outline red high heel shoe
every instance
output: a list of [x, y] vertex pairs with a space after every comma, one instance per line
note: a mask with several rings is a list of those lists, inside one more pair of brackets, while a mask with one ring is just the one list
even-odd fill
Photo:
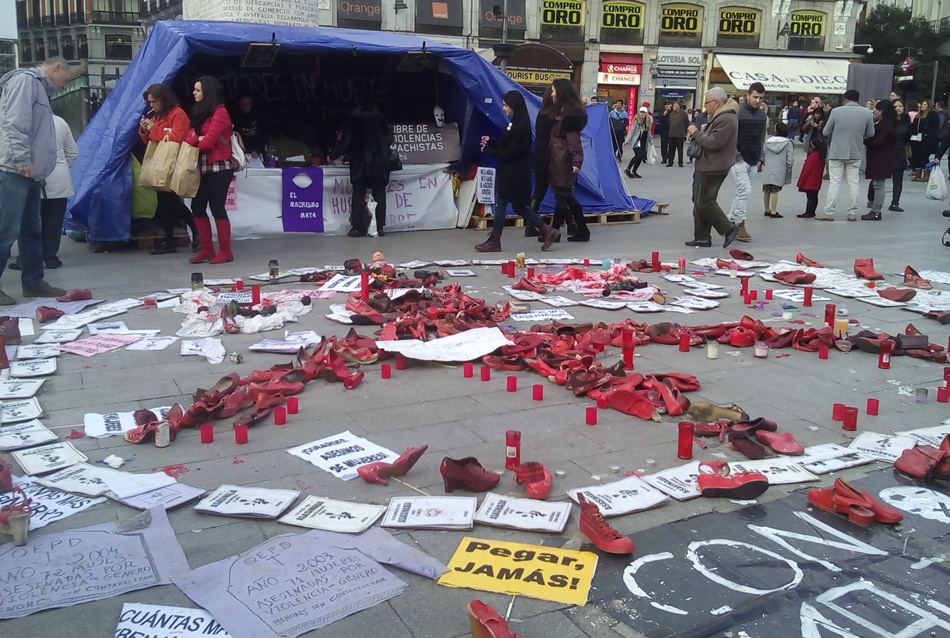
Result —
[[[31, 500], [20, 487], [16, 487], [12, 489], [14, 493], [14, 501], [0, 508], [0, 532], [13, 536], [15, 546], [24, 546], [27, 541], [31, 510]], [[22, 502], [18, 504], [15, 499], [18, 494], [22, 498]]]
[[514, 478], [516, 483], [525, 485], [526, 492], [529, 498], [537, 500], [546, 500], [549, 496], [553, 481], [550, 471], [538, 462], [526, 462], [514, 468]]
[[392, 463], [376, 462], [364, 465], [357, 468], [358, 475], [368, 482], [388, 485], [387, 478], [404, 476], [415, 464], [427, 449], [429, 445], [424, 445], [414, 448], [409, 448]]
[[445, 492], [450, 493], [459, 489], [474, 492], [484, 492], [494, 487], [500, 480], [500, 474], [486, 471], [480, 463], [472, 456], [457, 460], [446, 457], [441, 461], [440, 472], [443, 478]]
[[635, 550], [635, 543], [627, 537], [622, 535], [609, 525], [600, 512], [596, 504], [586, 500], [583, 494], [579, 492], [577, 496], [581, 509], [581, 514], [579, 520], [579, 528], [596, 546], [605, 552], [619, 554], [632, 554]]
[[769, 487], [768, 479], [764, 474], [757, 472], [747, 472], [731, 474], [728, 464], [722, 461], [700, 462], [699, 469], [700, 473], [697, 479], [700, 491], [705, 498], [730, 498], [740, 500], [750, 500], [755, 499], [762, 495]]
[[799, 252], [796, 256], [795, 261], [798, 264], [808, 266], [808, 267], [823, 268], [823, 265], [816, 261], [809, 259]]
[[929, 290], [932, 289], [932, 283], [921, 277], [917, 271], [908, 265], [905, 267], [904, 276], [904, 284], [913, 287], [925, 290]]
[[506, 621], [492, 608], [478, 600], [474, 600], [468, 604], [468, 613], [472, 638], [520, 638], [519, 634], [511, 632]]
[[542, 286], [539, 286], [531, 283], [524, 278], [521, 278], [517, 283], [512, 286], [513, 289], [518, 290], [532, 292], [542, 294], [546, 293], [547, 289]]

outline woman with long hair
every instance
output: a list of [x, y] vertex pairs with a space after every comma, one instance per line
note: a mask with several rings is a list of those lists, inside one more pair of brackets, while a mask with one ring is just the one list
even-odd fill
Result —
[[[161, 84], [153, 84], [142, 94], [149, 107], [149, 115], [143, 116], [140, 122], [139, 135], [146, 145], [150, 142], [160, 142], [167, 137], [170, 142], [183, 143], [189, 132], [190, 125], [188, 116], [180, 106], [178, 98], [168, 86]], [[199, 245], [199, 237], [191, 211], [184, 204], [181, 197], [175, 192], [157, 192], [157, 205], [155, 217], [162, 225], [164, 237], [149, 251], [152, 256], [177, 252], [174, 236], [175, 228], [179, 221], [184, 221], [191, 231], [192, 237], [192, 250], [197, 252]]]
[[809, 219], [815, 217], [819, 201], [819, 193], [822, 186], [824, 173], [826, 166], [827, 144], [822, 132], [825, 122], [824, 111], [818, 106], [806, 120], [810, 125], [810, 133], [803, 128], [803, 132], [807, 133], [806, 156], [797, 184], [798, 190], [805, 193], [807, 202], [804, 213], [797, 215], [798, 218]]
[[933, 152], [934, 141], [937, 135], [938, 123], [938, 117], [932, 112], [930, 99], [922, 99], [919, 104], [918, 112], [911, 126], [910, 144], [912, 153], [911, 166], [915, 176], [910, 181], [924, 181], [922, 174], [924, 168]]
[[351, 228], [347, 235], [351, 237], [362, 237], [367, 235], [370, 224], [370, 216], [366, 200], [367, 191], [371, 192], [376, 205], [375, 216], [378, 234], [383, 237], [386, 218], [386, 188], [390, 179], [390, 150], [394, 140], [391, 128], [379, 109], [374, 104], [358, 104], [345, 124], [339, 141], [329, 155], [332, 160], [344, 155], [348, 158], [350, 177], [353, 189], [350, 219]]
[[896, 116], [891, 102], [887, 100], [881, 100], [876, 103], [874, 111], [874, 135], [870, 138], [865, 138], [864, 143], [867, 148], [866, 165], [866, 177], [873, 182], [874, 196], [871, 211], [862, 216], [862, 220], [877, 221], [882, 219], [881, 213], [885, 195], [885, 181], [893, 172], [894, 151], [897, 141], [895, 131], [897, 123]]
[[538, 228], [543, 241], [542, 250], [547, 251], [560, 236], [559, 232], [541, 220], [534, 209], [529, 206], [531, 194], [531, 124], [524, 99], [519, 91], [509, 91], [504, 95], [503, 110], [510, 120], [505, 131], [500, 138], [481, 137], [482, 151], [497, 158], [495, 207], [491, 233], [488, 240], [475, 246], [477, 252], [501, 252], [500, 239], [504, 228], [508, 205], [528, 222]]
[[641, 107], [636, 115], [624, 142], [625, 145], [629, 145], [634, 150], [634, 155], [624, 172], [630, 178], [642, 178], [636, 171], [646, 159], [647, 149], [654, 142], [651, 133], [652, 121], [649, 114], [649, 110], [645, 107]]
[[[573, 236], [568, 238], [569, 242], [589, 242], [590, 233], [584, 219], [583, 209], [574, 195], [574, 189], [584, 158], [580, 135], [587, 122], [586, 110], [573, 84], [569, 80], [561, 78], [554, 81], [552, 85], [552, 95], [557, 111], [550, 138], [548, 168], [548, 179], [556, 198], [556, 207], [565, 209], [574, 220], [577, 228]], [[555, 219], [555, 230], [559, 227]]]
[[[532, 155], [534, 179], [534, 187], [530, 207], [533, 212], [538, 213], [540, 205], [548, 190], [547, 168], [549, 153], [550, 136], [557, 110], [551, 95], [551, 85], [543, 91], [541, 106], [535, 121], [535, 141]], [[554, 213], [554, 224], [559, 227], [567, 219], [568, 236], [573, 234], [575, 226], [572, 218], [567, 218], [564, 210], [556, 207]], [[543, 242], [539, 229], [527, 224], [525, 231], [525, 236], [539, 236], [538, 241]]]
[[[195, 83], [193, 93], [196, 102], [190, 111], [191, 130], [184, 142], [199, 149], [200, 183], [197, 194], [192, 200], [191, 206], [200, 241], [199, 252], [189, 260], [192, 264], [210, 261], [214, 265], [233, 261], [233, 254], [231, 250], [231, 228], [225, 207], [228, 190], [234, 174], [231, 143], [232, 126], [230, 117], [224, 105], [224, 88], [216, 78], [202, 75]], [[212, 236], [211, 223], [207, 213], [209, 206], [214, 219], [220, 249], [215, 254]]]
[[[891, 175], [892, 187], [892, 196], [888, 210], [895, 212], [904, 212], [900, 205], [904, 173], [907, 168], [907, 147], [911, 133], [911, 121], [904, 108], [904, 104], [899, 98], [891, 102], [893, 109], [894, 119], [893, 123], [896, 141], [893, 152], [893, 162]], [[868, 190], [868, 209], [872, 208], [875, 197], [875, 182], [870, 180]]]

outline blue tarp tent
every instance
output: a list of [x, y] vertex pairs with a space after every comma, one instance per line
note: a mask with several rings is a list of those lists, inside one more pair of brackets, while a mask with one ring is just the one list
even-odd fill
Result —
[[[330, 28], [301, 28], [241, 23], [182, 21], [157, 22], [139, 52], [77, 142], [81, 153], [71, 172], [76, 191], [69, 208], [67, 227], [86, 230], [91, 242], [123, 241], [129, 238], [132, 181], [129, 155], [137, 138], [137, 124], [143, 110], [142, 92], [153, 83], [170, 83], [194, 55], [233, 59], [238, 66], [250, 42], [270, 43], [274, 37], [280, 45], [280, 56], [314, 56], [335, 51], [396, 56], [424, 48], [449, 72], [466, 99], [467, 109], [474, 110], [480, 130], [463, 133], [463, 155], [480, 134], [499, 134], [505, 117], [502, 111], [502, 95], [512, 89], [523, 92], [533, 116], [541, 101], [523, 90], [474, 51], [452, 47], [419, 38], [388, 33]], [[628, 196], [612, 156], [607, 118], [601, 107], [593, 107], [584, 142], [587, 157], [578, 181], [577, 198], [588, 212], [650, 210], [654, 202]], [[552, 210], [550, 194], [541, 210]]]

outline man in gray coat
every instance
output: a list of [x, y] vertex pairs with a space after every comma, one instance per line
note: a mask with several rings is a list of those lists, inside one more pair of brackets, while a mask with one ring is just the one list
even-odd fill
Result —
[[[52, 57], [35, 68], [11, 71], [0, 79], [0, 203], [0, 276], [5, 269], [13, 242], [19, 241], [22, 291], [26, 297], [56, 297], [66, 294], [65, 290], [51, 286], [44, 281], [41, 214], [41, 195], [45, 179], [52, 173], [57, 161], [57, 141], [49, 94], [66, 87], [72, 75], [69, 64], [63, 57]], [[16, 300], [0, 291], [0, 305], [14, 305]]]
[[827, 157], [830, 181], [823, 215], [818, 215], [814, 219], [821, 221], [833, 221], [836, 201], [843, 175], [847, 179], [849, 191], [848, 221], [857, 221], [860, 169], [865, 150], [864, 139], [874, 136], [874, 127], [873, 112], [859, 105], [859, 92], [853, 89], [845, 92], [841, 106], [832, 110], [823, 129], [824, 136], [831, 138]]

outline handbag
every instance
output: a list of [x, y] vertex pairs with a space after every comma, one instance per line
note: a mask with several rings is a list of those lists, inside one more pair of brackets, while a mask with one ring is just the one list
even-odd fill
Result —
[[692, 159], [697, 159], [701, 157], [703, 150], [703, 148], [695, 138], [691, 138], [688, 143], [686, 151], [688, 157]]
[[192, 198], [197, 194], [201, 176], [199, 165], [199, 152], [198, 148], [189, 144], [182, 144], [178, 154], [177, 162], [169, 186], [171, 191], [182, 197]]
[[[239, 133], [232, 131], [230, 142], [231, 142], [231, 159], [234, 166], [235, 170], [242, 171], [247, 168], [247, 159], [243, 144], [243, 140]], [[226, 140], [221, 136], [222, 144]]]
[[142, 169], [139, 176], [139, 186], [155, 191], [166, 192], [170, 191], [171, 179], [176, 166], [181, 144], [176, 142], [170, 142], [167, 136], [160, 142], [150, 141], [143, 159]]
[[925, 197], [928, 199], [941, 200], [947, 199], [948, 195], [948, 184], [942, 168], [938, 164], [931, 172], [929, 177], [927, 189]]
[[390, 147], [389, 162], [389, 168], [390, 172], [401, 171], [403, 167], [399, 154], [397, 147], [393, 143]]

